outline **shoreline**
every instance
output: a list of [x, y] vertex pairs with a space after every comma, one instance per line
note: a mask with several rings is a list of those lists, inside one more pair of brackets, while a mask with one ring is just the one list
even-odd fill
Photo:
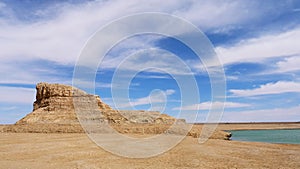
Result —
[[300, 129], [300, 122], [264, 122], [260, 122], [258, 123], [220, 123], [217, 128], [217, 129], [225, 131], [232, 130], [274, 130], [279, 129], [277, 130], [292, 129]]
[[255, 130], [300, 130], [300, 128], [279, 128], [271, 129], [273, 128], [269, 128], [267, 129], [239, 129], [225, 130], [223, 130], [227, 132], [234, 131], [240, 131]]
[[[243, 123], [239, 122], [237, 123], [218, 123], [216, 130], [225, 131], [247, 130], [277, 130], [275, 129], [281, 130], [285, 130], [290, 129], [295, 130], [300, 129], [300, 122], [259, 122]], [[204, 124], [217, 124], [215, 123], [196, 123], [192, 124], [192, 123], [188, 123], [186, 124], [191, 124], [193, 125], [193, 128], [200, 129], [202, 128]], [[3, 132], [3, 128], [14, 125], [15, 124], [0, 124], [0, 132]]]

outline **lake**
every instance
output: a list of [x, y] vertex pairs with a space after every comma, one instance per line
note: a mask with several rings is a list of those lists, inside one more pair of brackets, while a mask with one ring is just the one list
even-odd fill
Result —
[[281, 130], [275, 129], [277, 130], [236, 130], [230, 131], [232, 134], [231, 140], [245, 141], [258, 142], [279, 143], [298, 144], [300, 144], [300, 129], [279, 129]]

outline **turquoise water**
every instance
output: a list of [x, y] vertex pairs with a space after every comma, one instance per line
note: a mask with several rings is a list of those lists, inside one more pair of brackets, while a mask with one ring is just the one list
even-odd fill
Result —
[[279, 143], [300, 144], [300, 129], [289, 129], [285, 130], [241, 130], [229, 131], [233, 134], [232, 135], [231, 139], [234, 140], [244, 141], [259, 142], [278, 143]]

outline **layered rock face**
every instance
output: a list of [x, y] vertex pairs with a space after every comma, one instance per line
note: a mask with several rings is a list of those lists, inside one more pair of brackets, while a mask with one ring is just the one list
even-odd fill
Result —
[[36, 87], [36, 100], [33, 105], [33, 111], [20, 120], [14, 125], [7, 128], [9, 130], [16, 132], [43, 132], [47, 133], [52, 132], [83, 132], [76, 115], [74, 110], [73, 101], [73, 94], [75, 90], [79, 94], [83, 95], [87, 94], [82, 91], [74, 89], [70, 86], [63, 85], [57, 84], [39, 83]]
[[[186, 123], [184, 119], [176, 119], [168, 115], [153, 111], [149, 111], [115, 110], [101, 100], [99, 96], [88, 94], [86, 92], [70, 86], [59, 84], [38, 83], [36, 87], [36, 100], [33, 105], [33, 111], [14, 124], [3, 128], [2, 131], [7, 132], [27, 132], [50, 133], [56, 133], [60, 132], [65, 133], [72, 133], [95, 132], [99, 133], [103, 132], [107, 132], [108, 125], [116, 131], [120, 133], [143, 134], [158, 134], [162, 133], [181, 134], [186, 134], [187, 132], [191, 125]], [[226, 132], [218, 131], [210, 138], [229, 139], [230, 135]], [[198, 127], [194, 127], [187, 135], [195, 137], [199, 137], [202, 129]], [[86, 127], [83, 131], [82, 125]]]
[[[91, 95], [70, 86], [58, 84], [39, 83], [36, 87], [36, 100], [33, 105], [33, 112], [32, 112], [20, 120], [15, 125], [5, 128], [9, 131], [20, 132], [84, 132], [78, 120], [78, 114], [75, 113], [74, 101], [78, 103], [77, 111], [81, 112], [88, 109], [88, 113], [82, 114], [83, 118], [87, 118], [87, 120], [95, 119], [100, 122], [106, 122], [113, 126], [118, 131], [122, 133], [138, 133], [141, 131], [145, 131], [146, 123], [148, 128], [158, 128], [154, 124], [164, 125], [168, 125], [164, 127], [159, 127], [162, 129], [146, 129], [146, 131], [152, 131], [153, 134], [162, 132], [170, 125], [174, 123], [176, 119], [170, 116], [158, 112], [140, 111], [128, 111], [130, 110], [118, 111], [113, 109], [108, 105], [101, 101], [100, 97], [95, 95]], [[92, 101], [96, 102], [96, 107], [93, 108]], [[178, 121], [185, 123], [184, 119]], [[94, 111], [94, 114], [90, 113]]]
[[55, 84], [39, 83], [36, 87], [37, 92], [36, 95], [36, 100], [33, 105], [33, 112], [29, 114], [25, 117], [18, 121], [16, 124], [20, 125], [29, 124], [67, 124], [77, 124], [78, 122], [76, 115], [74, 111], [73, 100], [72, 95], [73, 97], [73, 87]]

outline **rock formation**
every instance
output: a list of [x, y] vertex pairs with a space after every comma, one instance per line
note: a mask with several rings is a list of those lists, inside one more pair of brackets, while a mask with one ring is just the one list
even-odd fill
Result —
[[[74, 105], [74, 97], [82, 102], [86, 102], [91, 99], [96, 100], [97, 107], [92, 110], [90, 110], [90, 103], [79, 108], [89, 108], [89, 111], [102, 111], [98, 112], [99, 120], [106, 121], [112, 125], [118, 126], [124, 124], [128, 127], [133, 124], [137, 125], [144, 124], [173, 124], [176, 119], [170, 116], [158, 112], [140, 111], [120, 111], [114, 110], [108, 105], [101, 101], [100, 97], [95, 95], [91, 95], [70, 86], [58, 84], [38, 83], [36, 87], [36, 100], [33, 105], [33, 111], [20, 120], [14, 125], [5, 129], [16, 132], [83, 132], [83, 130], [76, 115]], [[183, 123], [184, 123], [184, 120], [179, 120]]]
[[[60, 132], [67, 133], [82, 133], [84, 131], [81, 125], [90, 122], [93, 124], [107, 123], [116, 130], [121, 133], [152, 134], [156, 134], [166, 132], [180, 134], [186, 132], [182, 129], [182, 125], [187, 126], [184, 119], [176, 119], [168, 115], [157, 112], [149, 111], [139, 111], [125, 110], [119, 111], [113, 109], [102, 101], [99, 96], [88, 94], [81, 90], [70, 86], [59, 84], [38, 83], [36, 87], [36, 100], [33, 105], [33, 111], [14, 124], [3, 128], [3, 131], [8, 132], [31, 132], [54, 133]], [[195, 137], [199, 137], [199, 130], [191, 130], [188, 135]], [[167, 130], [176, 121], [180, 126], [174, 130]], [[78, 117], [80, 117], [81, 123], [79, 121]], [[223, 133], [221, 137], [225, 137]], [[76, 109], [77, 115], [75, 112]]]

